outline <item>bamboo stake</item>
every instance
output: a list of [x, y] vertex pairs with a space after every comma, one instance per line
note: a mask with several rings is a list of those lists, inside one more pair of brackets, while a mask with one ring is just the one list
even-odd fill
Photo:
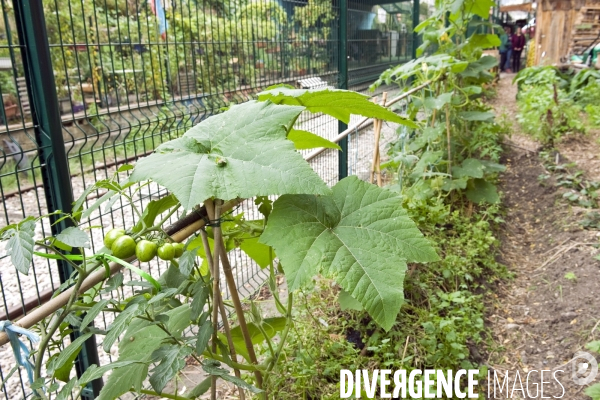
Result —
[[[382, 187], [381, 167], [380, 164], [381, 160], [380, 147], [380, 137], [383, 121], [379, 119], [378, 126], [377, 139], [376, 143], [377, 155], [377, 159], [375, 164], [376, 168], [377, 178], [377, 186]], [[387, 92], [383, 92], [382, 99], [382, 106], [386, 108], [387, 96]]]
[[[375, 170], [375, 166], [377, 161], [379, 151], [378, 141], [379, 143], [379, 122], [378, 118], [373, 120], [374, 134], [374, 142], [373, 159], [370, 172], [369, 181], [372, 185], [374, 181]], [[376, 104], [379, 102], [376, 96], [371, 100]]]
[[[211, 342], [211, 349], [214, 355], [217, 353], [218, 329], [218, 319], [220, 299], [220, 289], [219, 285], [220, 271], [219, 271], [222, 241], [220, 222], [221, 212], [221, 201], [209, 199], [204, 202], [208, 213], [209, 219], [216, 222], [213, 227], [214, 243], [213, 262], [212, 260], [213, 268], [212, 272], [213, 284], [213, 307], [212, 312], [213, 330]], [[218, 377], [215, 375], [211, 375], [211, 400], [216, 400], [216, 393]], [[205, 249], [207, 257], [211, 247]]]
[[[218, 306], [223, 324], [223, 328], [227, 339], [231, 357], [233, 361], [237, 362], [237, 356], [232, 338], [227, 314], [224, 305], [220, 291], [219, 292]], [[203, 247], [205, 248], [206, 258], [211, 274], [215, 275], [215, 271], [213, 262], [213, 258], [208, 240], [208, 236], [205, 230], [200, 230]], [[245, 394], [243, 388], [238, 386], [238, 391], [240, 400], [245, 400]], [[234, 374], [237, 378], [241, 378], [240, 369], [234, 368]], [[212, 306], [216, 306], [217, 302], [216, 303]]]
[[[74, 289], [70, 288], [61, 293], [22, 318], [13, 324], [27, 329], [46, 318], [61, 308], [66, 304]], [[176, 242], [182, 242], [194, 233], [205, 226], [205, 221], [201, 219], [190, 224], [170, 236]], [[106, 270], [102, 268], [91, 274], [82, 284], [78, 292], [82, 294], [99, 283], [107, 279]], [[223, 212], [228, 211], [232, 209], [244, 200], [237, 199], [228, 202], [222, 207]], [[109, 266], [111, 276], [120, 271], [123, 267], [117, 263], [110, 263]], [[9, 343], [7, 334], [1, 331], [0, 336], [0, 346]], [[131, 262], [136, 259], [133, 256], [125, 261]]]
[[[382, 186], [381, 174], [380, 161], [380, 138], [383, 121], [376, 119], [375, 118], [374, 122], [374, 132], [375, 136], [374, 141], [374, 149], [373, 160], [371, 168], [370, 179], [370, 183], [374, 183], [374, 177], [377, 173], [377, 182], [378, 186]], [[381, 106], [386, 107], [387, 96], [387, 92], [383, 92]], [[377, 98], [374, 98], [374, 102], [377, 103]]]
[[451, 174], [452, 161], [451, 146], [451, 139], [450, 126], [449, 107], [450, 106], [446, 105], [446, 123], [447, 139], [448, 165], [447, 170], [448, 174]]
[[[217, 239], [216, 233], [214, 239], [215, 241], [215, 252], [219, 251], [221, 258], [220, 258], [223, 265], [223, 271], [225, 275], [231, 298], [235, 308], [240, 328], [251, 363], [255, 365], [259, 365], [252, 342], [252, 338], [248, 329], [243, 308], [232, 271], [225, 247], [221, 236]], [[254, 371], [258, 389], [262, 388], [262, 375], [259, 370]], [[213, 219], [212, 215], [216, 215], [210, 203], [206, 203], [206, 206], [209, 218]], [[222, 243], [217, 250], [217, 240], [218, 240]]]

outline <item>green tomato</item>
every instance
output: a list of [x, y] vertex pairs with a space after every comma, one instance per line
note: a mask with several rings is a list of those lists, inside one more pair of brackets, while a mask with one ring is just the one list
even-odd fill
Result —
[[127, 259], [135, 255], [136, 251], [136, 245], [135, 240], [131, 237], [127, 235], [120, 236], [112, 243], [111, 250], [114, 256], [121, 259]]
[[175, 250], [172, 244], [168, 243], [166, 243], [159, 247], [157, 252], [159, 258], [166, 261], [171, 260], [173, 259], [175, 254]]
[[136, 246], [135, 253], [139, 261], [143, 262], [147, 262], [151, 260], [156, 256], [158, 247], [156, 243], [149, 241], [144, 239], [138, 242]]
[[125, 230], [120, 228], [114, 228], [107, 232], [105, 236], [103, 241], [105, 246], [110, 249], [115, 240], [120, 237], [124, 235], [125, 235]]
[[178, 258], [183, 254], [184, 250], [184, 244], [182, 243], [173, 243], [172, 245], [174, 249], [174, 257], [177, 258]]

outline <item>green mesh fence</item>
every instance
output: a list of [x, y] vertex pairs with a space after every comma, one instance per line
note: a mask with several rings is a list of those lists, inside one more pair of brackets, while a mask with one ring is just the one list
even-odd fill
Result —
[[[112, 176], [119, 166], [145, 156], [162, 143], [182, 135], [187, 129], [231, 104], [247, 101], [269, 85], [284, 83], [298, 87], [345, 87], [363, 92], [387, 67], [408, 61], [413, 57], [413, 27], [415, 6], [410, 2], [383, 2], [359, 0], [0, 0], [3, 17], [0, 23], [0, 132], [3, 147], [0, 156], [0, 194], [3, 200], [0, 227], [30, 216], [40, 216], [57, 208], [63, 193], [76, 199], [95, 181]], [[35, 261], [29, 276], [19, 275], [4, 254], [0, 258], [0, 319], [16, 320], [49, 299], [67, 273], [52, 261]], [[347, 138], [345, 155], [328, 150], [310, 160], [316, 171], [332, 186], [339, 179], [340, 171], [365, 177], [373, 151], [372, 136], [356, 131]], [[120, 201], [93, 213], [82, 225], [103, 227], [94, 231], [93, 250], [99, 250], [106, 229], [133, 225], [137, 219], [131, 207]], [[232, 257], [239, 285], [249, 296], [263, 283], [262, 271], [241, 252]], [[341, 129], [337, 122], [326, 116], [302, 115], [297, 124], [332, 140]], [[29, 396], [27, 377], [19, 371], [5, 381], [0, 396], [11, 399]], [[85, 346], [77, 366], [80, 373], [92, 362], [108, 363], [112, 356], [95, 347], [101, 343], [101, 336]], [[151, 184], [134, 195], [140, 206], [166, 194]], [[4, 380], [14, 364], [9, 346], [3, 346], [0, 358], [0, 379]], [[76, 337], [76, 332], [56, 341], [46, 357], [56, 353]], [[136, 278], [125, 272], [121, 293], [135, 290]], [[156, 277], [166, 269], [166, 264], [156, 262], [143, 265]], [[46, 223], [36, 231], [40, 238], [51, 235], [58, 228]], [[99, 329], [107, 328], [113, 319], [105, 314], [94, 322]], [[254, 213], [251, 200], [235, 211]], [[90, 205], [104, 192], [92, 192], [85, 202]], [[69, 170], [60, 180], [55, 169], [63, 165]], [[346, 40], [342, 44], [340, 22], [346, 21]], [[83, 397], [94, 398], [100, 386], [94, 386]], [[35, 46], [49, 49], [47, 60]], [[33, 23], [37, 8], [42, 23]], [[394, 133], [395, 127], [389, 127], [385, 139]], [[416, 11], [427, 12], [417, 4]]]

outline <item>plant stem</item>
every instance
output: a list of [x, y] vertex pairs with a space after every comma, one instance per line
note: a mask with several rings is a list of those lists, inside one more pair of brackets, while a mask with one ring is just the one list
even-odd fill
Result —
[[264, 370], [264, 366], [262, 364], [257, 366], [253, 365], [239, 363], [233, 361], [230, 363], [223, 358], [223, 357], [218, 355], [214, 353], [210, 353], [210, 358], [223, 363], [231, 367], [231, 368], [235, 368], [240, 370], [249, 371]]
[[51, 251], [58, 256], [61, 260], [65, 261], [70, 265], [76, 270], [79, 272], [82, 272], [82, 269], [76, 264], [55, 248], [46, 244], [42, 242], [39, 241], [35, 244], [47, 250]]
[[[228, 343], [232, 360], [237, 361], [237, 356], [235, 348], [231, 334], [229, 323], [224, 305], [219, 292], [219, 299], [218, 303], [221, 316], [223, 323], [224, 330]], [[208, 242], [208, 238], [205, 230], [201, 230], [200, 233], [207, 260], [211, 274], [214, 270], [214, 266], [212, 260], [212, 256], [210, 252], [210, 247]], [[242, 388], [238, 387], [239, 396], [241, 400], [245, 400], [245, 394]], [[234, 367], [234, 373], [237, 378], [241, 379], [240, 369]]]
[[287, 313], [286, 317], [287, 319], [286, 324], [284, 330], [281, 335], [281, 339], [275, 351], [275, 356], [267, 368], [267, 373], [271, 371], [272, 369], [277, 363], [287, 339], [288, 334], [293, 322], [292, 319], [292, 313], [293, 295], [290, 291], [288, 294]]
[[[185, 344], [171, 333], [164, 324], [160, 323], [156, 324], [156, 326], [164, 332], [176, 343], [181, 347], [187, 347], [187, 345]], [[137, 318], [143, 319], [152, 322], [156, 322], [156, 321], [151, 314], [147, 311], [145, 312], [146, 316], [144, 317], [140, 315]], [[199, 364], [202, 364], [202, 360], [199, 359], [197, 355], [193, 354], [193, 351], [191, 355]]]
[[450, 126], [449, 107], [450, 106], [446, 105], [446, 122], [447, 140], [448, 162], [448, 166], [447, 170], [448, 174], [451, 174], [452, 159], [451, 156], [451, 141]]
[[34, 367], [34, 380], [41, 378], [41, 369], [43, 360], [43, 356], [50, 340], [63, 321], [71, 310], [71, 308], [78, 296], [79, 289], [83, 283], [87, 275], [86, 273], [80, 272], [77, 280], [74, 286], [74, 288], [63, 310], [64, 310], [50, 325], [48, 329], [41, 339], [38, 349]]
[[156, 224], [150, 229], [157, 229], [161, 228], [164, 223], [179, 209], [180, 205], [180, 203], [177, 203], [177, 205], [171, 209], [169, 213]]
[[171, 394], [165, 393], [158, 393], [154, 391], [145, 389], [141, 389], [139, 393], [155, 396], [161, 398], [163, 398], [175, 400], [191, 400], [190, 398]]

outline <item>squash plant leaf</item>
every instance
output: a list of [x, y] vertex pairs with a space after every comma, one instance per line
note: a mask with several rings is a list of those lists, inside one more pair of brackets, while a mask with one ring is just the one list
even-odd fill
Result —
[[342, 311], [349, 310], [361, 311], [364, 309], [361, 303], [352, 297], [349, 293], [342, 289], [339, 294], [338, 299], [340, 304], [340, 308]]
[[439, 260], [435, 250], [402, 208], [400, 199], [393, 193], [362, 181], [355, 177], [347, 177], [333, 186], [332, 195], [325, 196], [303, 195], [283, 195], [276, 201], [266, 229], [261, 237], [261, 241], [273, 247], [281, 261], [291, 290], [297, 289], [308, 283], [315, 274], [320, 273], [333, 278], [355, 299], [360, 302], [378, 324], [388, 331], [392, 327], [403, 301], [403, 283], [407, 262], [426, 262]]
[[390, 111], [386, 108], [372, 102], [369, 96], [350, 91], [331, 89], [318, 89], [314, 90], [282, 88], [273, 89], [259, 93], [257, 98], [261, 101], [269, 100], [277, 104], [282, 104], [296, 106], [304, 106], [309, 111], [313, 113], [321, 112], [334, 117], [346, 123], [350, 123], [350, 115], [354, 114], [372, 118], [376, 118], [397, 123], [413, 128], [418, 127], [415, 123]]
[[452, 166], [452, 174], [454, 178], [472, 177], [475, 178], [483, 178], [485, 168], [481, 161], [476, 159], [469, 158], [464, 160], [460, 166]]
[[493, 184], [488, 182], [484, 179], [474, 179], [467, 189], [466, 194], [467, 198], [471, 201], [478, 204], [485, 203], [489, 203], [494, 204], [500, 201], [496, 186]]
[[341, 150], [339, 145], [313, 133], [307, 131], [301, 130], [292, 129], [289, 133], [287, 138], [293, 142], [296, 149], [299, 150], [303, 150], [317, 148], [330, 148], [334, 149]]
[[170, 190], [187, 210], [209, 198], [214, 197], [224, 200], [290, 193], [304, 193], [325, 194], [330, 192], [325, 184], [296, 150], [292, 142], [285, 138], [303, 107], [276, 105], [270, 102], [259, 102], [251, 101], [231, 108], [227, 111], [207, 119], [186, 132], [183, 137], [168, 142], [158, 147], [155, 153], [138, 161], [131, 176], [136, 181], [151, 179]]

